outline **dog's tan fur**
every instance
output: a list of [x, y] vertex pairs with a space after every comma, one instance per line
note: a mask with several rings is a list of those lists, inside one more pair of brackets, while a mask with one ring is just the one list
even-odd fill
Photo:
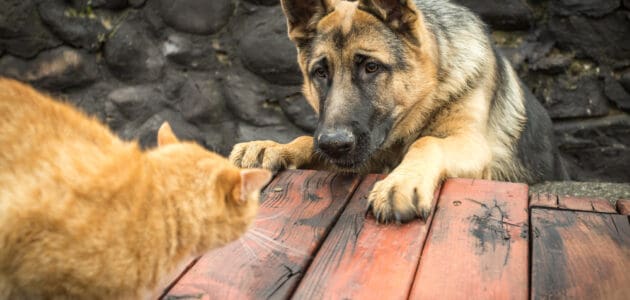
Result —
[[[369, 197], [375, 215], [382, 221], [405, 221], [416, 215], [427, 217], [435, 188], [443, 178], [454, 177], [531, 181], [531, 176], [515, 156], [518, 138], [524, 129], [526, 118], [525, 106], [518, 79], [510, 67], [503, 75], [497, 72], [497, 63], [509, 65], [502, 56], [495, 55], [491, 44], [478, 18], [466, 11], [462, 12], [472, 24], [450, 29], [447, 39], [424, 17], [449, 9], [461, 13], [460, 8], [449, 3], [430, 0], [402, 1], [384, 0], [361, 0], [354, 2], [334, 0], [293, 1], [283, 0], [282, 4], [288, 19], [289, 37], [298, 45], [298, 59], [304, 78], [303, 93], [311, 105], [319, 112], [320, 100], [316, 86], [310, 78], [309, 71], [318, 57], [326, 57], [331, 65], [330, 76], [335, 78], [335, 86], [331, 89], [326, 111], [330, 119], [353, 113], [347, 109], [357, 97], [350, 88], [352, 84], [348, 78], [343, 79], [345, 68], [352, 68], [353, 56], [358, 53], [374, 58], [387, 65], [395, 64], [391, 42], [378, 29], [386, 26], [400, 36], [406, 67], [395, 71], [388, 77], [382, 75], [375, 83], [378, 96], [372, 105], [393, 118], [393, 125], [386, 139], [366, 163], [352, 170], [341, 169], [321, 158], [313, 150], [313, 137], [301, 137], [288, 144], [280, 144], [270, 141], [245, 143], [236, 145], [230, 158], [236, 165], [246, 167], [262, 167], [274, 170], [283, 168], [306, 167], [359, 172], [391, 172], [387, 178], [376, 184]], [[344, 46], [341, 52], [332, 33], [336, 31], [342, 33]], [[509, 85], [501, 94], [494, 94], [500, 78]], [[311, 17], [302, 21], [295, 17], [295, 11], [303, 13], [312, 9]], [[352, 28], [361, 28], [361, 34], [349, 35]], [[415, 4], [427, 7], [427, 11], [420, 10]]]

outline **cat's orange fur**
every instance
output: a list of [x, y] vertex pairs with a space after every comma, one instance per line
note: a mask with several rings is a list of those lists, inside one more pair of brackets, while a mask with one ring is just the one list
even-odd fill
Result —
[[68, 105], [56, 101], [19, 82], [0, 78], [0, 299], [139, 299], [159, 295], [164, 280], [191, 258], [236, 239], [246, 231], [257, 211], [259, 192], [272, 175], [264, 170], [241, 170], [229, 164], [227, 160], [192, 143], [179, 142], [167, 124], [163, 125], [158, 134], [159, 147], [143, 152], [136, 143], [121, 141], [95, 119], [91, 119]]

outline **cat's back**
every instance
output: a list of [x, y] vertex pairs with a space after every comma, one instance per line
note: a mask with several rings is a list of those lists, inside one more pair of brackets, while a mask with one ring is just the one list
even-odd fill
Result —
[[51, 98], [22, 83], [10, 79], [0, 78], [0, 142], [0, 191], [0, 218], [8, 202], [24, 202], [37, 197], [37, 193], [57, 194], [61, 197], [70, 182], [78, 182], [83, 178], [89, 177], [92, 171], [97, 170], [122, 154], [130, 152], [129, 147], [113, 135], [107, 128], [70, 105]]
[[2, 132], [0, 136], [1, 141], [14, 144], [20, 140], [28, 140], [34, 144], [38, 142], [46, 143], [57, 140], [64, 141], [71, 138], [75, 139], [91, 139], [93, 143], [111, 142], [113, 138], [112, 134], [97, 121], [90, 118], [70, 105], [51, 98], [28, 85], [14, 80], [0, 77], [0, 117], [3, 121], [0, 125]]
[[[19, 279], [44, 290], [39, 274], [41, 266], [62, 272], [90, 272], [89, 268], [75, 270], [72, 264], [63, 264], [65, 257], [76, 257], [91, 243], [97, 244], [106, 240], [110, 231], [99, 231], [108, 223], [125, 224], [128, 215], [114, 212], [120, 205], [109, 204], [111, 199], [127, 199], [127, 197], [114, 197], [119, 193], [136, 200], [133, 187], [149, 185], [144, 177], [138, 176], [143, 156], [136, 143], [130, 143], [119, 140], [102, 124], [69, 105], [49, 97], [26, 85], [13, 80], [0, 78], [0, 177], [0, 300], [12, 294], [8, 276], [23, 276]], [[40, 253], [47, 253], [43, 262], [39, 257]], [[107, 274], [98, 274], [99, 278], [104, 278]], [[73, 247], [81, 242], [84, 247]], [[18, 296], [14, 298], [34, 298]]]

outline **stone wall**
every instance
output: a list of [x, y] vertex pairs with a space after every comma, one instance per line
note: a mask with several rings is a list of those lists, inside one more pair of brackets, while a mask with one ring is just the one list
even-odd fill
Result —
[[[139, 140], [145, 146], [154, 146], [156, 130], [163, 121], [169, 121], [179, 136], [196, 141], [213, 150], [227, 154], [234, 143], [256, 139], [271, 139], [283, 142], [313, 131], [317, 118], [300, 94], [301, 79], [293, 46], [286, 36], [286, 24], [277, 0], [3, 0], [0, 4], [0, 74], [25, 81], [69, 101], [105, 122], [123, 138]], [[457, 0], [481, 14], [493, 30], [492, 36], [512, 62], [523, 79], [549, 110], [554, 119], [560, 149], [570, 165], [573, 179], [581, 180], [630, 181], [630, 65], [630, 1], [626, 0], [500, 0]]]

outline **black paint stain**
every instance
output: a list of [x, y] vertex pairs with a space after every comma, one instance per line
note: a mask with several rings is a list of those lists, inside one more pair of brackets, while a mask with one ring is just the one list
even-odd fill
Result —
[[497, 246], [501, 246], [506, 248], [506, 252], [504, 260], [504, 265], [506, 265], [509, 259], [511, 244], [511, 237], [507, 226], [515, 226], [523, 228], [523, 225], [510, 223], [505, 220], [508, 216], [501, 206], [500, 207], [495, 199], [491, 207], [476, 200], [467, 198], [466, 200], [479, 204], [483, 209], [482, 215], [473, 215], [470, 219], [472, 225], [470, 232], [477, 240], [477, 254], [481, 255], [488, 251], [491, 246], [492, 251], [496, 251]]

